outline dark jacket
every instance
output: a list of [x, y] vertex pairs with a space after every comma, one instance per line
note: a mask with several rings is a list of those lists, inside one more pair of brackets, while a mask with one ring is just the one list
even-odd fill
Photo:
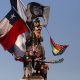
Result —
[[43, 39], [42, 37], [38, 38], [37, 39], [34, 33], [31, 33], [28, 37], [26, 41], [26, 48], [30, 47], [31, 46], [33, 45], [31, 44], [37, 45], [42, 44], [40, 43], [44, 40]]

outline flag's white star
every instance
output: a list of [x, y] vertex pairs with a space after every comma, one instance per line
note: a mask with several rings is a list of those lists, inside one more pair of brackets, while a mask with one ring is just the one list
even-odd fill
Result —
[[12, 19], [16, 17], [15, 14], [12, 14], [10, 18], [11, 19]]

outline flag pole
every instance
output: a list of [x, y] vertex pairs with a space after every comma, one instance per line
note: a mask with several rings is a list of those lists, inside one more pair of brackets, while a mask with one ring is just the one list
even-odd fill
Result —
[[26, 8], [26, 7], [22, 1], [20, 0], [24, 7]]
[[46, 26], [45, 28], [49, 36], [50, 37], [51, 37], [50, 33], [47, 28]]

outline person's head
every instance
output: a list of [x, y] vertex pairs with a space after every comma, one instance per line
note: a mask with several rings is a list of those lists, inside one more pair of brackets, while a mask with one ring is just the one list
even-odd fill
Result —
[[25, 55], [28, 56], [29, 55], [29, 51], [26, 51]]
[[36, 18], [33, 23], [33, 26], [34, 30], [41, 30], [41, 27], [39, 18]]
[[41, 31], [42, 27], [41, 27], [39, 18], [36, 18], [33, 22], [33, 31], [35, 34], [38, 39], [41, 35]]
[[40, 26], [40, 22], [39, 18], [36, 18], [33, 22], [33, 27], [39, 27]]

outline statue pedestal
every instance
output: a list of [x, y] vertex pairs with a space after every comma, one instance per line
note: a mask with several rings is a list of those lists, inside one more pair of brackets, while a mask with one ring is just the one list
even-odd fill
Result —
[[19, 79], [22, 80], [43, 80], [45, 79], [41, 76], [35, 76], [31, 77], [27, 78], [27, 77], [23, 79]]

